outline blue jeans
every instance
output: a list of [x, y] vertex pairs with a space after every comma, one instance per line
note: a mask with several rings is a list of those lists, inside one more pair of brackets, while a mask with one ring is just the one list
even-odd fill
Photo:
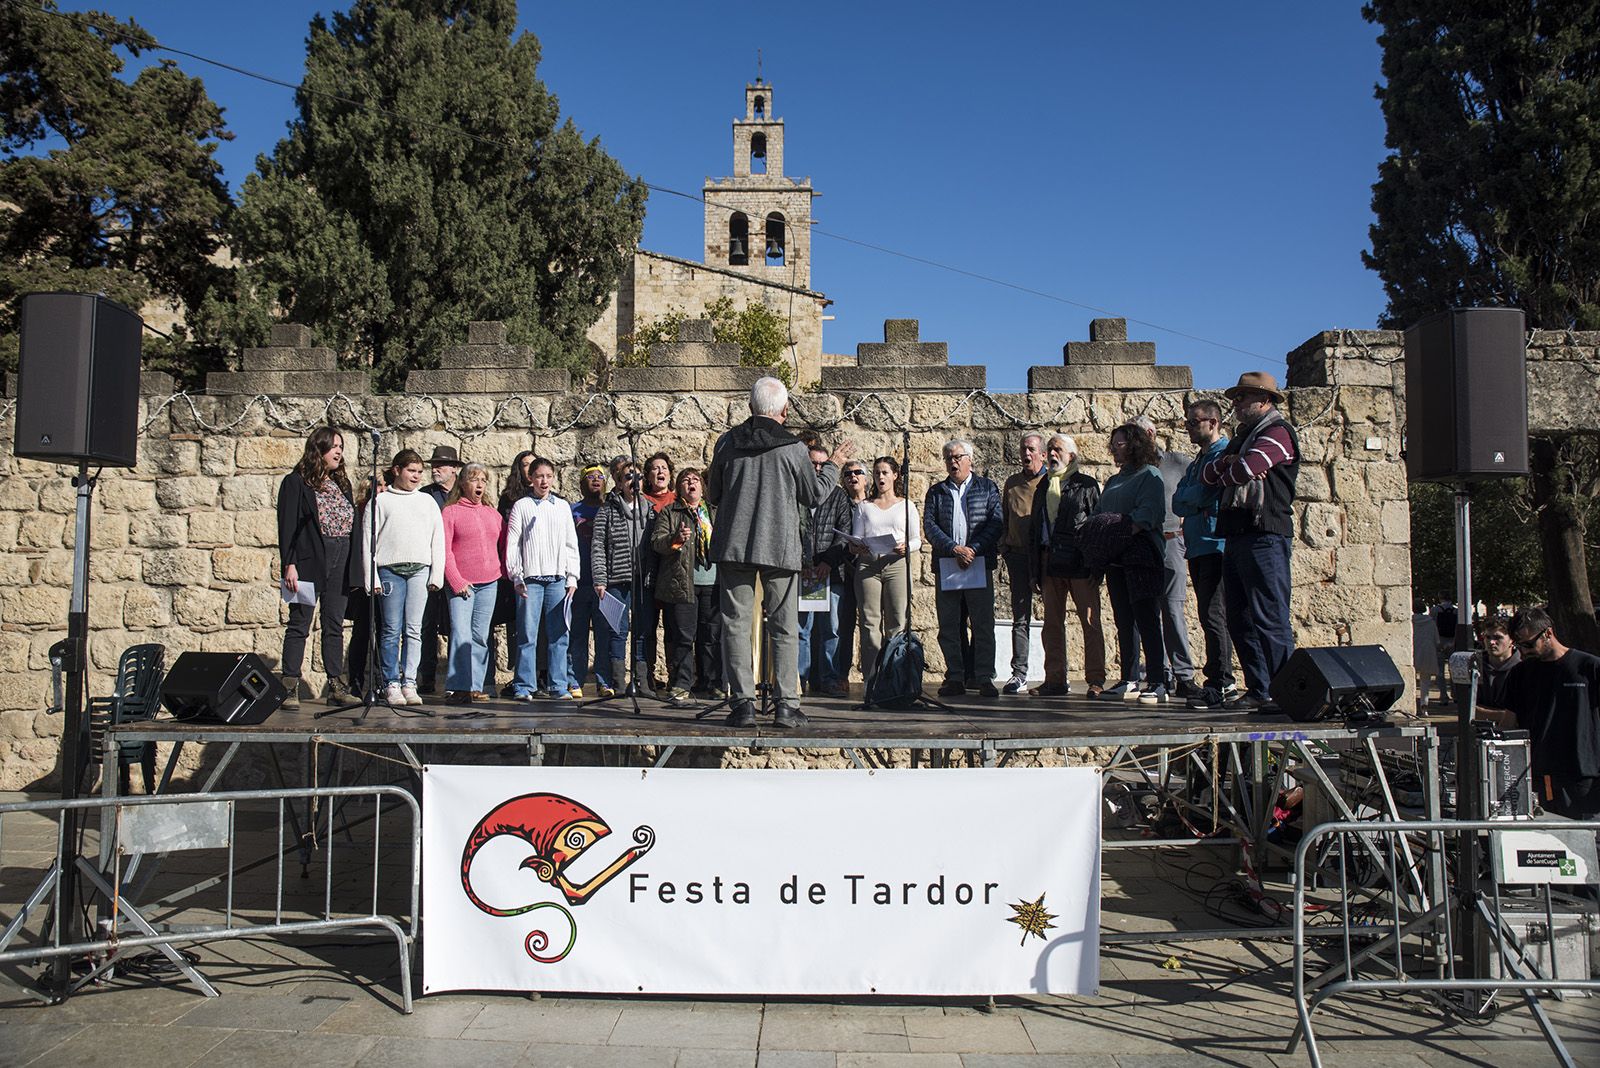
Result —
[[[568, 659], [570, 675], [574, 686], [582, 687], [590, 671], [590, 641], [591, 627], [600, 619], [593, 584], [581, 579], [573, 597]], [[599, 631], [595, 625], [595, 634], [598, 648]]]
[[[379, 649], [379, 660], [384, 682], [415, 685], [421, 654], [422, 623], [428, 597], [428, 568], [408, 577], [400, 575], [386, 567], [379, 567], [381, 626]], [[402, 628], [404, 639], [404, 660], [401, 664]]]
[[450, 621], [450, 638], [447, 689], [459, 693], [482, 689], [487, 665], [487, 645], [491, 621], [497, 597], [497, 580], [471, 586], [465, 596], [452, 593], [447, 597]]
[[1294, 638], [1290, 614], [1291, 575], [1290, 568], [1291, 541], [1287, 536], [1274, 534], [1228, 535], [1223, 558], [1224, 597], [1229, 631], [1250, 695], [1266, 701], [1269, 684], [1294, 651]]
[[[595, 632], [595, 653], [594, 671], [598, 687], [613, 689], [619, 688], [623, 683], [623, 679], [613, 678], [613, 663], [628, 661], [627, 643], [630, 623], [631, 588], [625, 587], [607, 587], [606, 597], [615, 596], [620, 598], [624, 606], [618, 628], [614, 631], [597, 605], [593, 610], [592, 622]], [[574, 627], [578, 623], [576, 606], [574, 612]]]
[[835, 667], [838, 644], [837, 622], [840, 603], [840, 589], [838, 583], [830, 583], [830, 610], [826, 612], [800, 612], [798, 668], [799, 677], [814, 687], [829, 687], [840, 679]]
[[566, 695], [570, 687], [567, 658], [568, 648], [568, 632], [564, 617], [564, 603], [566, 595], [566, 579], [560, 577], [543, 581], [532, 579], [525, 581], [526, 596], [519, 600], [519, 640], [521, 644], [513, 685], [519, 698], [529, 696], [538, 689], [538, 658], [541, 628], [548, 637], [548, 663], [551, 691], [558, 695]]

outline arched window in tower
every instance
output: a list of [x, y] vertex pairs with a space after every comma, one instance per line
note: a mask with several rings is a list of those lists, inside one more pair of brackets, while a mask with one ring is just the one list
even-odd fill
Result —
[[753, 105], [753, 117], [756, 119], [764, 119], [765, 115], [765, 97], [758, 95], [754, 98]]
[[772, 212], [765, 219], [765, 262], [767, 266], [784, 266], [786, 262], [785, 237], [785, 219], [781, 212]]
[[749, 224], [747, 216], [741, 212], [735, 212], [729, 219], [728, 264], [732, 266], [745, 266], [749, 264]]
[[756, 132], [752, 134], [750, 156], [750, 174], [767, 174], [767, 142], [766, 135], [762, 132]]

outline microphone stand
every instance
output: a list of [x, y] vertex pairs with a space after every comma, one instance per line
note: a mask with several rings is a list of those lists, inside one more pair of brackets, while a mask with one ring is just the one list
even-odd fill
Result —
[[[581, 708], [610, 702], [618, 696], [628, 696], [635, 716], [642, 715], [637, 668], [640, 664], [640, 614], [643, 607], [644, 586], [641, 551], [650, 520], [646, 518], [651, 503], [642, 494], [640, 484], [642, 477], [638, 471], [628, 475], [633, 492], [633, 514], [630, 521], [632, 540], [630, 552], [631, 576], [630, 584], [631, 600], [628, 643], [624, 677], [616, 680], [616, 691], [611, 697], [599, 696], [583, 703]], [[645, 696], [653, 700], [660, 700], [648, 692]], [[634, 451], [630, 441], [630, 454]]]

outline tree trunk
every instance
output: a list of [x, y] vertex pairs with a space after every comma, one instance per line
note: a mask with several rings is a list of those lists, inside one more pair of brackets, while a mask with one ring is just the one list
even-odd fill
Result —
[[1600, 655], [1600, 621], [1596, 620], [1588, 582], [1583, 519], [1572, 471], [1562, 457], [1557, 441], [1535, 436], [1530, 441], [1530, 488], [1537, 513], [1550, 611], [1558, 637], [1567, 645]]

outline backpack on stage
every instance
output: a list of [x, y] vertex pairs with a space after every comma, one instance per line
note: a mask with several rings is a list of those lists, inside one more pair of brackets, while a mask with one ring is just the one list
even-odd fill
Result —
[[921, 640], [910, 629], [892, 635], [879, 652], [871, 685], [865, 695], [865, 703], [871, 707], [901, 710], [911, 707], [922, 695], [922, 682], [925, 666], [925, 655]]

